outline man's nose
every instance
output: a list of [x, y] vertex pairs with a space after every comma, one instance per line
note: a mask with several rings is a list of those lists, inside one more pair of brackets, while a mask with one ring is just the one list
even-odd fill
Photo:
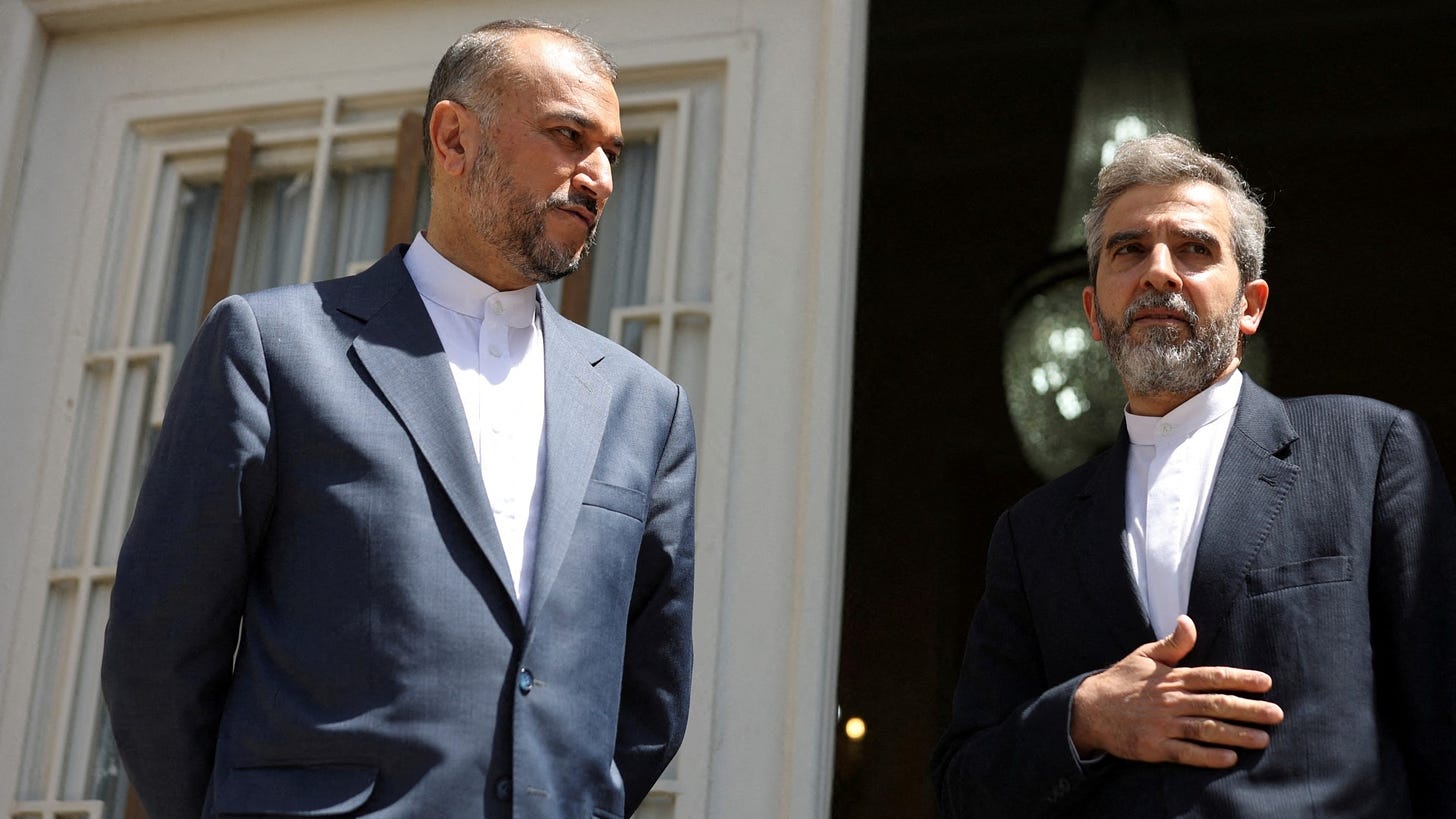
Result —
[[604, 202], [612, 193], [613, 183], [610, 159], [602, 149], [596, 149], [579, 163], [573, 179], [573, 186], [599, 203]]
[[1171, 252], [1167, 245], [1159, 243], [1154, 245], [1148, 255], [1146, 268], [1143, 278], [1143, 284], [1161, 292], [1176, 292], [1181, 290], [1182, 279], [1174, 264]]

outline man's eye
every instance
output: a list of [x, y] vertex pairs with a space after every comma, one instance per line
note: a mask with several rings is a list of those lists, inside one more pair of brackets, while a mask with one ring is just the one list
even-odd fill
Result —
[[1121, 245], [1113, 249], [1112, 254], [1114, 256], [1127, 255], [1141, 251], [1138, 245]]
[[579, 138], [579, 132], [573, 128], [565, 127], [560, 127], [554, 130], [568, 140], [574, 142]]

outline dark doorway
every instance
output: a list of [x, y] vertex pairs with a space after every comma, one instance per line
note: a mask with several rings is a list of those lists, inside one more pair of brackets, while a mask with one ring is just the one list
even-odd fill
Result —
[[[985, 543], [998, 513], [1040, 482], [1024, 460], [1007, 414], [1001, 382], [1002, 309], [1018, 278], [1044, 261], [1056, 218], [1090, 2], [977, 3], [919, 0], [871, 5], [870, 16], [849, 516], [839, 687], [841, 719], [862, 718], [866, 732], [858, 742], [838, 734], [834, 803], [835, 819], [934, 816], [927, 776], [928, 756], [947, 718], [967, 623], [981, 590]], [[1182, 2], [1173, 5], [1192, 82], [1199, 140], [1206, 149], [1230, 157], [1264, 195], [1273, 226], [1267, 257], [1272, 303], [1262, 331], [1269, 347], [1269, 388], [1281, 395], [1340, 392], [1370, 395], [1413, 409], [1427, 420], [1449, 473], [1456, 465], [1456, 372], [1452, 364], [1456, 287], [1446, 250], [1456, 233], [1456, 7], [1449, 2]]]

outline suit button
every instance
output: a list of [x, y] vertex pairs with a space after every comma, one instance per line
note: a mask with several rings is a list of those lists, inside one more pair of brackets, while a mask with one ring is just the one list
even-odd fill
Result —
[[495, 782], [494, 789], [496, 798], [502, 801], [510, 801], [512, 790], [512, 780], [508, 777], [502, 777]]
[[518, 671], [517, 685], [520, 692], [524, 695], [529, 693], [533, 687], [534, 681], [532, 673], [527, 668], [523, 667]]

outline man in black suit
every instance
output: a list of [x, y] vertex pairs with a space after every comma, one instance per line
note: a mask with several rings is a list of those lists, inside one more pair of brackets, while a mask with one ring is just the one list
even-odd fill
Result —
[[1456, 817], [1456, 510], [1438, 459], [1418, 418], [1396, 407], [1352, 396], [1277, 399], [1239, 372], [1243, 336], [1256, 332], [1270, 293], [1261, 271], [1266, 217], [1237, 171], [1177, 136], [1161, 135], [1125, 144], [1099, 176], [1097, 196], [1085, 220], [1091, 279], [1083, 300], [1092, 337], [1105, 343], [1127, 389], [1126, 422], [1111, 450], [1027, 496], [1000, 518], [990, 545], [985, 593], [973, 620], [949, 729], [934, 753], [933, 777], [942, 816], [1243, 817]]

